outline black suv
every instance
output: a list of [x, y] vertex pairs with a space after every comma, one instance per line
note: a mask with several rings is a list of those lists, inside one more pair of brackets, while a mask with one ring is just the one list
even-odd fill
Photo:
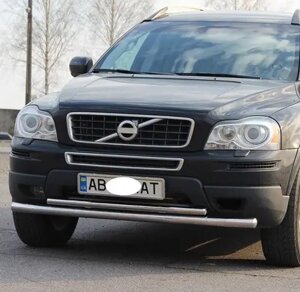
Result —
[[[260, 229], [264, 253], [270, 265], [300, 266], [300, 175], [300, 90], [299, 73], [300, 51], [300, 9], [292, 14], [194, 12], [170, 14], [165, 8], [139, 24], [109, 49], [94, 66], [91, 58], [77, 57], [70, 62], [71, 73], [75, 78], [59, 93], [49, 95], [34, 101], [23, 109], [18, 116], [12, 145], [10, 183], [14, 221], [19, 236], [23, 242], [31, 246], [56, 246], [66, 243], [72, 235], [79, 217], [212, 226], [223, 227]], [[112, 192], [112, 180], [124, 193]], [[132, 188], [132, 182], [140, 184], [138, 189]]]

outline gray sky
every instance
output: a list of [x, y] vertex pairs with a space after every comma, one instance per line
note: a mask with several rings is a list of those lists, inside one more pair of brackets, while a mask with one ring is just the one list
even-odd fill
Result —
[[[3, 58], [3, 44], [7, 30], [7, 19], [4, 12], [4, 2], [8, 0], [0, 0], [0, 75], [0, 108], [5, 108], [20, 109], [24, 104], [24, 73], [20, 66], [16, 67], [13, 61], [8, 58]], [[94, 49], [94, 51], [90, 51], [89, 47], [83, 46], [80, 48], [75, 49], [66, 56], [66, 70], [62, 72], [58, 78], [60, 82], [59, 81], [58, 89], [70, 79], [67, 69], [67, 63], [71, 56], [89, 54], [95, 57], [100, 55], [104, 48]], [[158, 9], [167, 6], [184, 6], [201, 7], [199, 4], [200, 0], [153, 0], [155, 3], [155, 8]], [[294, 11], [297, 6], [300, 8], [299, 0], [290, 0], [288, 9], [285, 6], [286, 0], [272, 0], [269, 10], [276, 11], [286, 9], [284, 10]]]

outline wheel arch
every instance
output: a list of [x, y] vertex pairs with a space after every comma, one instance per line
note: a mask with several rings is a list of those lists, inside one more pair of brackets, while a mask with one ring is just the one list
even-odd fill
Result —
[[300, 146], [297, 151], [296, 155], [292, 169], [289, 180], [286, 195], [290, 196], [294, 183], [297, 178], [297, 175], [299, 175], [300, 165]]

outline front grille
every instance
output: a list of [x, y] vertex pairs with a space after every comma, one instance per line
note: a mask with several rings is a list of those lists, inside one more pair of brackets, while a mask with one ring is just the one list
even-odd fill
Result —
[[105, 168], [133, 169], [154, 170], [159, 170], [178, 171], [182, 168], [183, 164], [183, 159], [177, 158], [169, 158], [147, 157], [134, 156], [116, 155], [101, 154], [79, 153], [66, 153], [66, 162], [71, 165], [86, 166]]
[[[154, 147], [170, 147], [181, 148], [187, 146], [190, 142], [194, 126], [194, 121], [190, 119], [186, 118], [165, 117], [112, 114], [84, 113], [73, 113], [68, 116], [68, 124], [70, 136], [73, 141], [83, 143], [89, 143], [123, 145]], [[118, 129], [123, 121], [128, 121], [136, 126], [137, 132], [135, 136], [131, 139], [129, 134], [122, 135], [129, 138], [129, 139], [123, 139], [121, 135], [118, 134]]]

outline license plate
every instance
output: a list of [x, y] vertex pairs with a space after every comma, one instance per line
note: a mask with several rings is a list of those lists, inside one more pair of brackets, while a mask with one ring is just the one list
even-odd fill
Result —
[[[102, 175], [94, 174], [78, 174], [78, 193], [84, 195], [108, 196], [112, 196], [116, 197], [117, 195], [112, 194], [107, 190], [106, 185], [109, 181], [119, 176]], [[132, 177], [133, 178], [140, 182], [141, 186], [141, 190], [137, 193], [126, 197], [130, 198], [136, 198], [156, 200], [163, 200], [165, 197], [165, 183], [164, 179], [158, 178], [133, 177]]]

